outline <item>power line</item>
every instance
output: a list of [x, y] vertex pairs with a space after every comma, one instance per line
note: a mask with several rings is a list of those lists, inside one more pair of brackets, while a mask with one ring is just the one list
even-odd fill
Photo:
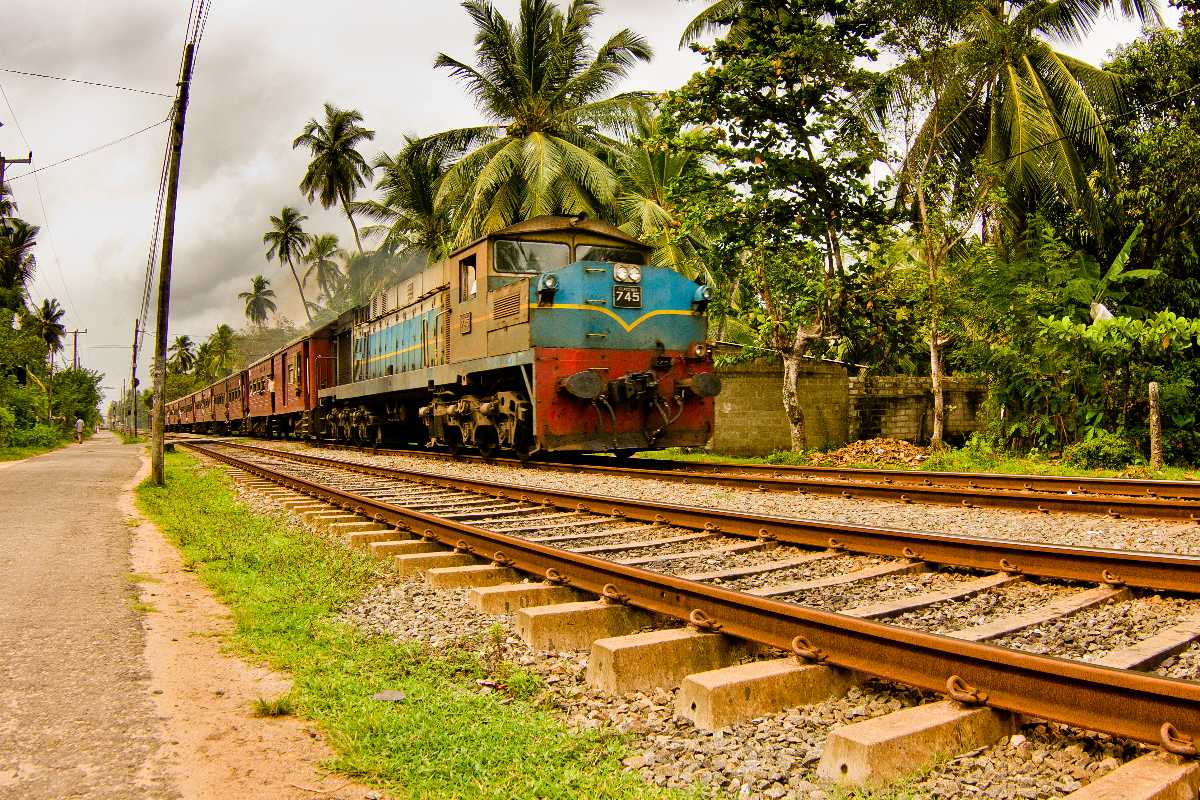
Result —
[[[67, 302], [67, 307], [76, 324], [80, 322], [80, 316], [71, 296], [53, 240], [50, 223], [39, 181], [35, 174], [34, 180], [46, 235], [46, 242], [49, 247]], [[12, 120], [27, 149], [32, 151], [31, 146], [16, 115], [3, 84], [0, 84], [0, 94], [3, 98]]]
[[19, 75], [82, 84], [98, 87], [171, 98], [172, 95], [156, 91], [136, 88], [113, 84], [59, 76], [0, 67], [0, 72], [4, 72]]
[[166, 123], [170, 120], [169, 116], [143, 128], [111, 141], [52, 163], [7, 179], [8, 183], [39, 172], [47, 170], [95, 153], [123, 142]]

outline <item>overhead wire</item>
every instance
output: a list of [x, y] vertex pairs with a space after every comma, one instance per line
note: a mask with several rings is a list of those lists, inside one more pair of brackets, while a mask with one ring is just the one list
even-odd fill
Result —
[[121, 143], [160, 126], [169, 121], [171, 116], [165, 118], [118, 138], [87, 150], [67, 157], [53, 163], [29, 170], [18, 175], [8, 178], [5, 182], [11, 182], [61, 165], [95, 153]]
[[[81, 319], [69, 290], [57, 251], [54, 245], [50, 222], [44, 201], [43, 193], [38, 180], [35, 175], [35, 186], [42, 215], [43, 226], [47, 243], [67, 302], [64, 310], [78, 327]], [[33, 151], [25, 134], [5, 89], [0, 82], [0, 95], [3, 99], [13, 123], [27, 150]]]
[[[139, 317], [140, 328], [146, 331], [154, 291], [157, 285], [155, 267], [160, 251], [160, 241], [167, 184], [171, 142], [169, 137], [164, 149], [152, 231], [151, 245], [147, 258]], [[192, 0], [185, 30], [184, 45], [191, 44], [193, 48], [193, 71], [195, 60], [195, 53], [202, 38], [211, 4], [208, 0]], [[182, 83], [184, 64], [182, 54], [179, 69], [179, 83]], [[136, 344], [139, 354], [146, 337], [141, 337]], [[177, 110], [174, 104], [167, 120], [173, 120]]]
[[73, 78], [10, 68], [0, 67], [0, 72], [12, 74], [87, 85], [98, 87], [170, 98], [170, 94], [152, 90], [130, 87], [116, 84], [92, 81], [84, 79]]

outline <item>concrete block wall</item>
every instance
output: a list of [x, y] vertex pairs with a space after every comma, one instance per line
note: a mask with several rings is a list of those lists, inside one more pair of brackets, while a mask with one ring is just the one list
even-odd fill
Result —
[[[737, 455], [762, 455], [791, 448], [790, 426], [783, 408], [782, 393], [782, 365], [775, 363], [753, 362], [719, 369], [723, 390], [716, 400], [716, 420], [712, 447], [715, 452]], [[847, 442], [848, 400], [847, 368], [837, 362], [805, 361], [799, 383], [800, 406], [804, 415], [807, 446], [811, 448], [837, 447]]]
[[[845, 366], [836, 362], [806, 360], [798, 385], [801, 408], [805, 416], [807, 447], [829, 449], [855, 440], [882, 437], [924, 443], [931, 434], [932, 397], [929, 378], [906, 376], [849, 377]], [[716, 420], [712, 447], [714, 452], [736, 455], [762, 455], [791, 448], [790, 429], [782, 404], [782, 364], [755, 362], [720, 368], [723, 391], [716, 401]], [[983, 385], [968, 378], [948, 377], [944, 379], [947, 437], [963, 438], [978, 428], [977, 413], [987, 391]]]

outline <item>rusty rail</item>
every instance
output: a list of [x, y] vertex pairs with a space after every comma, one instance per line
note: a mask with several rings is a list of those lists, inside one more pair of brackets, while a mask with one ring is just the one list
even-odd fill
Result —
[[[468, 553], [536, 575], [710, 630], [793, 652], [810, 661], [821, 661], [927, 690], [962, 697], [965, 692], [982, 704], [1112, 735], [1158, 744], [1176, 753], [1196, 755], [1195, 738], [1200, 732], [1200, 684], [1032, 654], [910, 630], [735, 592], [563, 550], [433, 516], [303, 479], [197, 444], [186, 445], [206, 455], [301, 492]], [[345, 468], [353, 465], [335, 461], [328, 465]]]
[[227, 442], [220, 445], [294, 461], [381, 477], [414, 480], [447, 487], [642, 521], [663, 523], [745, 537], [772, 539], [782, 543], [844, 550], [851, 552], [920, 560], [937, 564], [1042, 577], [1103, 583], [1200, 595], [1200, 557], [1180, 555], [1059, 546], [1009, 540], [884, 528], [736, 512], [458, 478], [411, 469], [350, 462], [302, 453]]
[[[763, 491], [794, 491], [859, 499], [883, 499], [925, 503], [1025, 510], [1041, 512], [1094, 513], [1105, 515], [1200, 521], [1200, 482], [1075, 477], [931, 472], [814, 467], [738, 465], [639, 458], [622, 465], [607, 457], [580, 457], [569, 461], [522, 461], [515, 459], [488, 459], [488, 463], [556, 471], [601, 474], [688, 483], [700, 483]], [[482, 460], [479, 456], [455, 455], [434, 451], [412, 451], [322, 442], [321, 447], [351, 450], [380, 455], [404, 455], [451, 460]]]

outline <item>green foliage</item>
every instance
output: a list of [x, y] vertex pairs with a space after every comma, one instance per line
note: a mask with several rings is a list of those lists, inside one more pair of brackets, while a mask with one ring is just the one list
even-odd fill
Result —
[[40, 423], [30, 428], [15, 429], [10, 433], [8, 446], [19, 448], [52, 448], [59, 444], [63, 437], [58, 429]]
[[447, 208], [455, 228], [455, 245], [462, 245], [492, 231], [538, 215], [586, 213], [605, 218], [617, 192], [617, 178], [609, 162], [622, 148], [616, 138], [631, 125], [635, 111], [646, 103], [643, 93], [610, 94], [636, 63], [649, 61], [652, 51], [643, 37], [628, 29], [619, 30], [596, 48], [591, 41], [594, 26], [602, 11], [599, 0], [573, 0], [564, 12], [554, 0], [521, 0], [517, 20], [509, 21], [487, 0], [466, 0], [463, 5], [475, 26], [476, 67], [441, 52], [434, 63], [462, 83], [490, 124], [444, 132], [430, 138], [440, 149], [460, 155], [440, 181], [435, 205]]
[[16, 428], [16, 416], [12, 410], [4, 406], [0, 406], [0, 448], [8, 448], [11, 444], [11, 438]]
[[359, 251], [362, 252], [362, 244], [353, 213], [352, 200], [358, 189], [366, 185], [373, 169], [357, 149], [363, 142], [373, 140], [375, 133], [359, 124], [363, 121], [362, 113], [353, 109], [340, 109], [328, 102], [324, 106], [324, 121], [311, 119], [293, 143], [293, 149], [304, 147], [309, 150], [312, 158], [300, 183], [300, 189], [310, 201], [318, 199], [323, 207], [328, 208], [340, 203], [351, 225]]
[[714, 312], [735, 316], [752, 330], [758, 346], [797, 357], [844, 331], [849, 314], [852, 265], [885, 219], [884, 188], [869, 182], [871, 164], [883, 145], [863, 120], [856, 96], [870, 89], [876, 79], [862, 64], [875, 56], [869, 44], [881, 22], [863, 2], [784, 3], [749, 0], [738, 9], [737, 35], [717, 41], [711, 49], [700, 48], [708, 66], [667, 98], [662, 109], [678, 133], [674, 144], [681, 152], [695, 152], [718, 171], [685, 173], [675, 179], [670, 198], [679, 210], [682, 231], [706, 242], [705, 263], [721, 290]]
[[1087, 469], [1119, 469], [1129, 465], [1143, 463], [1141, 455], [1136, 447], [1127, 439], [1117, 434], [1101, 430], [1095, 430], [1089, 438], [1075, 443], [1064, 449], [1062, 458], [1065, 463]]
[[1135, 223], [1145, 226], [1131, 260], [1142, 267], [1159, 269], [1163, 275], [1140, 293], [1139, 304], [1151, 309], [1169, 309], [1187, 317], [1200, 318], [1200, 231], [1195, 223], [1200, 214], [1200, 109], [1190, 88], [1200, 82], [1200, 28], [1193, 22], [1179, 30], [1160, 28], [1149, 31], [1141, 38], [1117, 51], [1107, 67], [1122, 80], [1130, 112], [1113, 123], [1113, 140], [1117, 145], [1117, 175], [1113, 189], [1109, 229], [1130, 229]]
[[[436, 655], [421, 645], [370, 637], [336, 621], [336, 615], [375, 583], [377, 566], [369, 557], [270, 517], [250, 513], [236, 501], [224, 478], [183, 453], [167, 454], [166, 488], [142, 485], [138, 503], [180, 548], [186, 564], [231, 608], [235, 626], [230, 643], [240, 654], [292, 674], [291, 713], [324, 726], [336, 754], [331, 767], [400, 796], [412, 798], [630, 798], [679, 797], [677, 793], [652, 788], [621, 768], [621, 740], [606, 730], [572, 734], [546, 711], [525, 699], [532, 680], [521, 668], [508, 664], [501, 673], [512, 692], [480, 692], [476, 681], [489, 677], [489, 664], [475, 652], [459, 649]], [[401, 689], [409, 699], [401, 704], [377, 702], [370, 695], [384, 689]]]

